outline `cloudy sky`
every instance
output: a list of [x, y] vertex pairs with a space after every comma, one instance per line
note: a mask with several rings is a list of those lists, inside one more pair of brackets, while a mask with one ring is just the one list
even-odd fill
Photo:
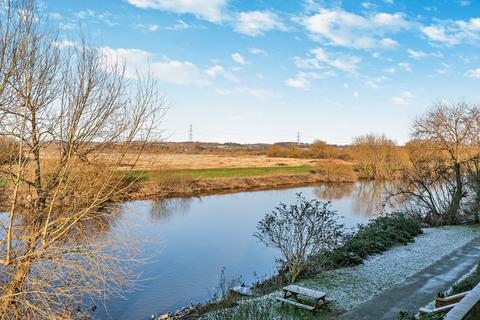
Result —
[[319, 139], [338, 144], [348, 144], [354, 136], [371, 132], [384, 133], [401, 143], [407, 141], [410, 121], [440, 99], [460, 99], [475, 103], [480, 103], [480, 1], [456, 0], [380, 0], [372, 1], [264, 0], [43, 0], [50, 22], [59, 26], [62, 31], [62, 45], [69, 46], [81, 29], [108, 60], [125, 59], [129, 67], [126, 75], [134, 79], [137, 70], [144, 70], [149, 66], [162, 87], [170, 106], [164, 125], [166, 139], [170, 141], [187, 141], [189, 125], [193, 125], [194, 139], [202, 141], [265, 142], [294, 141], [298, 131], [304, 143]]

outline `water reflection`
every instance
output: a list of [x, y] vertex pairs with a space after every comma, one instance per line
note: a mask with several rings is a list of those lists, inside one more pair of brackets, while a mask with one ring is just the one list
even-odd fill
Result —
[[193, 200], [190, 198], [175, 198], [173, 199], [164, 199], [166, 200], [152, 202], [150, 210], [150, 215], [152, 219], [156, 221], [165, 222], [169, 220], [173, 215], [183, 215], [187, 213], [190, 209], [191, 204]]
[[362, 180], [355, 183], [347, 183], [339, 184], [337, 183], [325, 184], [315, 189], [315, 194], [320, 200], [337, 201], [348, 199], [351, 205], [350, 207], [352, 212], [367, 218], [371, 218], [380, 213], [393, 207], [395, 205], [386, 199], [389, 191], [397, 189], [396, 188], [399, 183], [390, 181], [386, 182], [369, 180]]

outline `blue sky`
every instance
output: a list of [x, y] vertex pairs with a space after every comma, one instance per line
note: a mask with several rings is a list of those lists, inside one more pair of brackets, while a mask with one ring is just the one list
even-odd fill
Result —
[[455, 0], [415, 1], [383, 0], [370, 1], [256, 0], [244, 1], [221, 0], [44, 0], [44, 7], [50, 22], [59, 26], [62, 31], [60, 45], [71, 46], [81, 29], [108, 60], [126, 60], [129, 67], [126, 74], [134, 80], [136, 71], [150, 68], [171, 106], [164, 121], [166, 141], [184, 141], [188, 139], [188, 127], [193, 124], [194, 140], [228, 142], [263, 142], [294, 141], [298, 131], [304, 143], [319, 139], [338, 144], [349, 144], [354, 136], [372, 132], [386, 134], [401, 144], [407, 140], [411, 121], [439, 99], [462, 100], [474, 103], [480, 102], [480, 1]]

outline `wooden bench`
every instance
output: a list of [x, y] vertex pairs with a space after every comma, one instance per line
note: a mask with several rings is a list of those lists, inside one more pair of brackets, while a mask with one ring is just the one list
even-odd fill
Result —
[[282, 298], [283, 297], [277, 297], [276, 299], [278, 302], [290, 304], [298, 307], [306, 309], [310, 311], [314, 311], [316, 308], [313, 306], [300, 303], [294, 300]]
[[[286, 303], [293, 305], [297, 307], [303, 308], [313, 312], [320, 307], [327, 303], [326, 298], [326, 294], [322, 292], [315, 290], [294, 285], [290, 285], [283, 288], [283, 297], [278, 297], [275, 299], [283, 304]], [[305, 299], [313, 302], [313, 305], [306, 304], [299, 301], [301, 298], [305, 298]]]
[[445, 297], [436, 297], [435, 300], [435, 308], [439, 308], [445, 306], [460, 302], [470, 291], [466, 291], [468, 292], [465, 292], [449, 296]]
[[428, 316], [441, 315], [445, 314], [452, 309], [456, 304], [457, 303], [453, 304], [452, 304], [437, 308], [433, 309], [421, 308], [420, 307], [418, 317], [419, 319], [423, 319]]

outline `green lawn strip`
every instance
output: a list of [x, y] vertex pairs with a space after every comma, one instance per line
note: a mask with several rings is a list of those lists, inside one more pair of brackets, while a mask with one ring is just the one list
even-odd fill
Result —
[[8, 178], [4, 176], [1, 176], [0, 179], [0, 189], [4, 189], [7, 188], [8, 184]]
[[297, 167], [271, 167], [237, 168], [232, 168], [198, 169], [187, 169], [171, 170], [171, 173], [176, 174], [182, 174], [189, 175], [195, 178], [220, 178], [243, 177], [259, 176], [281, 174], [308, 174], [312, 172], [312, 167], [306, 166], [301, 166]]
[[280, 174], [312, 174], [313, 168], [309, 166], [298, 166], [296, 167], [264, 167], [242, 168], [224, 168], [202, 169], [169, 169], [152, 171], [146, 170], [135, 170], [127, 173], [125, 178], [129, 181], [142, 182], [155, 180], [159, 177], [165, 176], [166, 177], [187, 177], [195, 179], [200, 178], [211, 179], [224, 178], [247, 177], [264, 176]]

